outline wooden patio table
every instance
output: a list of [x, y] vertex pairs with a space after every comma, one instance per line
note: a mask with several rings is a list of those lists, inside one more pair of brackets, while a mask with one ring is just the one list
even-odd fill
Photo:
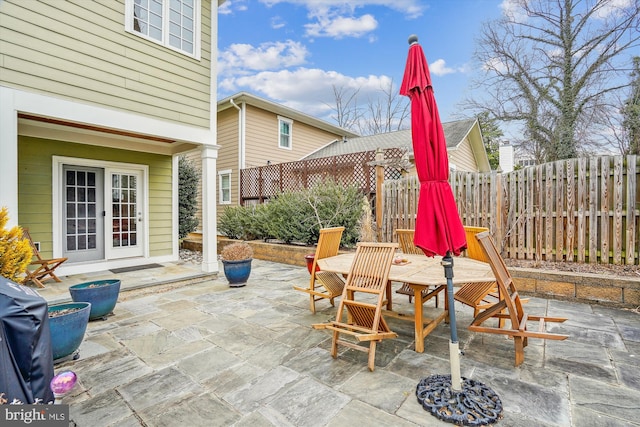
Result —
[[[392, 265], [389, 276], [389, 281], [406, 282], [414, 291], [414, 316], [392, 311], [392, 301], [390, 282], [387, 288], [387, 310], [384, 311], [384, 315], [413, 321], [415, 325], [415, 351], [420, 353], [424, 352], [424, 339], [439, 323], [448, 318], [447, 284], [440, 256], [428, 257], [423, 255], [399, 254], [399, 256], [410, 261], [403, 265]], [[454, 257], [454, 274], [453, 281], [454, 287], [469, 283], [480, 283], [495, 280], [489, 264], [463, 257]], [[431, 286], [439, 287], [437, 292], [445, 290], [445, 307], [439, 315], [432, 319], [423, 319], [423, 303], [422, 290]], [[347, 275], [355, 253], [347, 253], [318, 260], [319, 269]]]

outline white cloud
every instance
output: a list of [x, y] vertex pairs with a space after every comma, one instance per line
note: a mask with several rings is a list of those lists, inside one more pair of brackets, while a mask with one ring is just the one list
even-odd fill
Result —
[[599, 19], [607, 19], [608, 17], [617, 15], [621, 14], [623, 9], [628, 8], [632, 6], [632, 0], [614, 0], [603, 4], [596, 12], [594, 16]]
[[503, 0], [500, 6], [504, 15], [508, 18], [516, 22], [525, 22], [528, 18], [528, 14], [524, 11], [523, 6], [529, 0]]
[[308, 17], [313, 21], [305, 25], [307, 37], [327, 37], [339, 39], [346, 37], [362, 37], [370, 33], [378, 28], [378, 22], [372, 14], [357, 15], [356, 9], [366, 6], [382, 6], [403, 13], [407, 18], [414, 19], [421, 16], [426, 7], [420, 4], [420, 0], [354, 0], [347, 2], [343, 0], [259, 0], [269, 7], [282, 3], [286, 3], [305, 7], [308, 11]]
[[285, 27], [286, 25], [286, 21], [285, 21], [279, 16], [274, 16], [276, 17], [272, 17], [270, 21], [271, 25], [271, 28], [275, 29], [279, 29]]
[[227, 14], [231, 14], [235, 11], [247, 11], [248, 7], [245, 0], [228, 0], [218, 7], [218, 14], [226, 15]]
[[323, 13], [318, 13], [313, 16], [318, 20], [316, 22], [305, 25], [307, 35], [313, 37], [329, 37], [339, 39], [346, 37], [360, 37], [376, 29], [379, 24], [372, 15], [366, 14], [359, 17], [338, 16], [330, 12], [323, 11]]
[[336, 9], [343, 9], [346, 7], [350, 8], [352, 11], [359, 7], [370, 6], [383, 6], [400, 12], [404, 14], [409, 18], [416, 18], [422, 15], [426, 7], [421, 0], [352, 0], [348, 1], [342, 0], [259, 0], [264, 4], [270, 6], [282, 3], [286, 3], [303, 6], [310, 10], [327, 9], [327, 8]]
[[304, 64], [309, 53], [304, 45], [296, 41], [288, 40], [283, 42], [270, 42], [261, 44], [257, 47], [247, 44], [232, 44], [227, 50], [220, 52], [218, 60], [219, 69], [219, 73], [223, 75], [228, 72], [240, 73], [248, 71], [259, 71], [290, 67]]
[[507, 71], [507, 66], [498, 58], [493, 58], [489, 60], [482, 66], [483, 70], [491, 70], [495, 71], [499, 73], [503, 73]]
[[454, 73], [458, 70], [451, 68], [447, 67], [444, 59], [436, 59], [433, 63], [429, 64], [430, 73], [438, 76], [442, 76], [448, 74]]
[[359, 90], [358, 97], [366, 103], [370, 99], [382, 96], [381, 89], [389, 86], [391, 78], [383, 75], [379, 76], [371, 75], [364, 77], [352, 77], [333, 71], [302, 67], [294, 70], [264, 71], [254, 74], [225, 79], [219, 82], [219, 91], [231, 94], [243, 90], [265, 97], [311, 115], [329, 120], [331, 113], [331, 106], [335, 104], [334, 87], [343, 89], [349, 92]]

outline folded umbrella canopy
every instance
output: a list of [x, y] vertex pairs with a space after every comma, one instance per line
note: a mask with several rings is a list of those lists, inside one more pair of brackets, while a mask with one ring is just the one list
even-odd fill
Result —
[[410, 98], [412, 139], [415, 164], [420, 184], [420, 189], [414, 239], [414, 244], [428, 256], [441, 255], [446, 279], [450, 330], [450, 377], [433, 375], [420, 381], [415, 392], [424, 408], [440, 419], [458, 424], [473, 425], [482, 425], [495, 422], [501, 411], [501, 402], [493, 392], [482, 384], [466, 378], [464, 384], [460, 375], [459, 346], [457, 335], [453, 291], [453, 255], [458, 255], [467, 247], [466, 236], [449, 182], [449, 168], [445, 137], [434, 95], [429, 69], [422, 47], [417, 42], [417, 36], [410, 36], [409, 41], [410, 46], [400, 93]]
[[423, 250], [427, 256], [439, 255], [443, 256], [450, 252], [454, 255], [459, 255], [462, 250], [466, 248], [466, 236], [448, 180], [449, 168], [445, 138], [436, 103], [427, 62], [422, 48], [416, 41], [410, 46], [404, 75], [399, 94], [410, 97], [411, 104], [411, 121], [412, 139], [415, 164], [420, 184], [420, 190], [415, 231], [414, 244]]
[[452, 279], [453, 275], [451, 254], [458, 255], [466, 246], [466, 236], [448, 179], [449, 171], [446, 142], [435, 99], [427, 62], [422, 48], [417, 42], [417, 36], [411, 36], [409, 40], [410, 46], [404, 75], [399, 94], [410, 97], [411, 104], [411, 121], [412, 139], [415, 163], [420, 185], [420, 189], [414, 239], [414, 244], [423, 250], [426, 256], [440, 255], [446, 257], [445, 274], [447, 278], [449, 315], [451, 331], [451, 366], [452, 386], [453, 390], [460, 390], [461, 381], [458, 354], [459, 354], [454, 305]]

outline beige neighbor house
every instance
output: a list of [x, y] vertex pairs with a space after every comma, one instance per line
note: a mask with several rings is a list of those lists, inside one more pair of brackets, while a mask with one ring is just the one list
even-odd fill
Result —
[[[346, 138], [355, 138], [357, 134], [304, 113], [245, 92], [241, 92], [218, 101], [217, 106], [217, 139], [220, 146], [217, 164], [218, 185], [217, 202], [217, 211], [219, 215], [225, 207], [238, 205], [240, 193], [240, 171], [243, 169], [280, 163], [298, 161], [309, 153], [332, 142]], [[190, 154], [187, 158], [193, 161], [195, 166], [199, 167], [198, 155]]]
[[[442, 123], [446, 141], [450, 168], [459, 171], [482, 172], [490, 172], [490, 167], [488, 157], [485, 149], [479, 124], [476, 118]], [[335, 141], [313, 152], [304, 158], [308, 159], [335, 156], [351, 153], [370, 151], [380, 149], [397, 148], [406, 149], [409, 154], [410, 160], [413, 160], [411, 129], [347, 139], [343, 141]], [[415, 173], [415, 167], [408, 172]]]
[[[216, 97], [217, 11], [223, 0], [155, 0], [151, 2], [130, 0], [42, 0], [38, 1], [0, 0], [0, 168], [2, 175], [0, 206], [8, 206], [11, 222], [28, 228], [44, 256], [70, 258], [56, 272], [65, 275], [178, 260], [178, 158], [181, 153], [196, 149], [207, 172], [202, 179], [202, 193], [212, 197], [204, 211], [204, 235], [216, 235], [214, 194], [217, 156], [215, 101]], [[217, 272], [216, 239], [205, 239], [203, 271]]]

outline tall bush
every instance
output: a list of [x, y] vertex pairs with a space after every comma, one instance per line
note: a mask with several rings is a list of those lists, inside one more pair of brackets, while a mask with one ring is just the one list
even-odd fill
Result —
[[200, 175], [198, 169], [194, 166], [192, 162], [183, 157], [179, 157], [179, 238], [181, 239], [185, 237], [190, 233], [196, 230], [198, 224], [198, 220], [195, 215], [197, 210], [197, 200]]
[[268, 220], [267, 205], [256, 205], [254, 206], [230, 206], [226, 207], [221, 211], [218, 223], [218, 231], [222, 234], [232, 239], [251, 240], [268, 238], [268, 232], [266, 231], [268, 227]]
[[354, 246], [359, 237], [362, 212], [363, 194], [356, 186], [341, 186], [329, 179], [317, 183], [306, 190], [285, 192], [272, 199], [266, 204], [244, 207], [228, 207], [224, 209], [218, 222], [218, 228], [221, 233], [231, 238], [247, 240], [260, 239], [275, 239], [288, 243], [314, 244], [318, 240], [320, 228], [339, 226], [345, 226], [342, 241], [343, 246]]
[[10, 280], [17, 282], [20, 280], [20, 276], [24, 273], [32, 258], [33, 254], [29, 241], [23, 238], [23, 231], [18, 225], [8, 230], [5, 227], [9, 219], [7, 207], [3, 207], [0, 211], [0, 275]]
[[310, 209], [305, 200], [303, 193], [299, 192], [286, 192], [277, 196], [266, 205], [268, 213], [267, 218], [267, 230], [272, 237], [288, 244], [294, 242], [308, 243], [312, 235], [313, 221]]
[[324, 228], [338, 226], [344, 226], [345, 230], [342, 237], [342, 244], [346, 246], [354, 246], [359, 238], [359, 223], [362, 213], [362, 200], [363, 194], [359, 188], [355, 185], [341, 185], [332, 180], [328, 179], [317, 183], [304, 192], [306, 196], [307, 203], [311, 208], [315, 220], [313, 230], [315, 234], [312, 241], [313, 242], [317, 241], [319, 234], [319, 229]]

